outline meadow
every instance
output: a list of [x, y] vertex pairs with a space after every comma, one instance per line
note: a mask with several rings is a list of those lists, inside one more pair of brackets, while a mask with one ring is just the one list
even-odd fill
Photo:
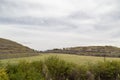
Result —
[[104, 57], [85, 56], [76, 55], [64, 54], [52, 54], [54, 53], [49, 54], [45, 53], [46, 54], [39, 54], [39, 56], [27, 57], [22, 58], [18, 58], [6, 59], [0, 60], [0, 80], [120, 80], [120, 59], [118, 58], [108, 58], [107, 56], [105, 60]]
[[[5, 64], [8, 63], [17, 63], [21, 61], [25, 61], [30, 62], [44, 60], [50, 56], [56, 56], [63, 60], [67, 61], [65, 62], [70, 62], [78, 65], [82, 64], [95, 63], [100, 61], [104, 61], [104, 57], [100, 57], [90, 56], [84, 56], [69, 54], [59, 54], [49, 53], [46, 53], [42, 54], [37, 55], [39, 56], [34, 56], [26, 57], [18, 58], [6, 59], [0, 60], [0, 62]], [[105, 60], [108, 61], [120, 61], [120, 58], [118, 58], [106, 57]]]

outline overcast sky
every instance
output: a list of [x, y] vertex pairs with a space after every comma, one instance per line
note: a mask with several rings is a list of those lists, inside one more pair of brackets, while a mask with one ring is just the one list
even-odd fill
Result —
[[120, 47], [120, 0], [0, 0], [0, 36], [1, 38], [5, 38], [13, 40], [35, 49], [42, 50], [50, 49], [55, 48], [71, 47], [76, 46], [82, 46], [107, 45], [117, 46]]

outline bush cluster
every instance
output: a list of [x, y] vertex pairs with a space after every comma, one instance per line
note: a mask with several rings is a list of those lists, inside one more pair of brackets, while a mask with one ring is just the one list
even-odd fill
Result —
[[8, 78], [8, 74], [7, 74], [5, 69], [3, 68], [1, 68], [0, 71], [0, 80], [10, 80]]
[[112, 61], [98, 62], [94, 64], [84, 65], [78, 65], [71, 63], [65, 62], [67, 61], [62, 60], [55, 56], [50, 56], [52, 57], [48, 57], [45, 61], [38, 61], [30, 62], [22, 61], [18, 63], [14, 64], [9, 64], [3, 67], [2, 65], [0, 68], [0, 80], [120, 80], [120, 62], [118, 61]]

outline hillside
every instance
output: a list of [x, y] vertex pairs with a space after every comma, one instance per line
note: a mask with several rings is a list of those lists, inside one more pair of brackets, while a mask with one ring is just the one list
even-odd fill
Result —
[[74, 54], [80, 55], [93, 56], [102, 56], [115, 57], [120, 57], [120, 48], [112, 46], [88, 46], [84, 47], [74, 47], [68, 48], [58, 49], [48, 50], [44, 52], [47, 53], [61, 53]]
[[20, 44], [16, 42], [6, 39], [0, 38], [0, 59], [9, 58], [20, 57], [29, 56], [36, 55], [36, 52], [34, 50]]

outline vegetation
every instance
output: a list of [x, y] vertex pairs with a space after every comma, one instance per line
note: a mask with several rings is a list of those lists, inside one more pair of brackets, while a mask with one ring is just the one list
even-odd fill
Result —
[[[86, 64], [95, 63], [100, 61], [104, 61], [104, 60], [104, 58], [102, 57], [86, 56], [73, 55], [69, 54], [56, 54], [50, 53], [52, 54], [48, 53], [50, 54], [44, 53], [46, 54], [41, 54], [37, 56], [25, 57], [19, 58], [5, 59], [0, 60], [0, 62], [5, 64], [10, 63], [15, 64], [13, 63], [18, 63], [19, 61], [23, 61], [24, 60], [30, 62], [37, 61], [41, 61], [39, 60], [43, 61], [50, 56], [57, 56], [61, 59], [66, 61], [67, 62], [71, 62], [78, 65], [82, 64]], [[105, 61], [106, 60], [107, 61], [120, 61], [120, 58], [112, 58], [106, 57]]]
[[[42, 67], [41, 62], [37, 62], [39, 63], [36, 62], [30, 63], [24, 61], [20, 62], [17, 64], [11, 64], [7, 65], [6, 69], [7, 67], [7, 71], [6, 71], [9, 77], [9, 80], [44, 80], [43, 76], [41, 72], [42, 72], [41, 67]], [[35, 64], [37, 63], [37, 65]]]
[[100, 56], [104, 57], [102, 56], [113, 57], [120, 57], [120, 48], [115, 47], [111, 46], [89, 46], [87, 47], [73, 47], [69, 48], [57, 49], [49, 50], [42, 52], [45, 53], [63, 53], [67, 54], [65, 53], [70, 54], [84, 55], [89, 56]]
[[0, 71], [0, 80], [120, 80], [120, 61], [107, 61], [103, 62], [99, 61], [95, 63], [84, 64], [80, 64], [80, 65], [68, 62], [59, 58], [60, 57], [54, 56], [49, 56], [51, 57], [47, 57], [44, 61], [35, 61], [31, 62], [25, 61], [21, 61], [17, 63], [13, 64], [9, 63], [7, 65], [1, 66]]
[[0, 80], [9, 80], [8, 75], [5, 69], [4, 68], [0, 68]]
[[[70, 48], [56, 49], [50, 50], [43, 52], [45, 54], [38, 54], [38, 51], [33, 50], [18, 43], [5, 39], [0, 38], [0, 80], [120, 80], [120, 59], [118, 58], [107, 58], [110, 57], [120, 57], [120, 48], [109, 46], [100, 46], [82, 47], [74, 47]], [[56, 53], [58, 53], [56, 54], [50, 54], [51, 52]], [[94, 56], [103, 56], [101, 57], [92, 57]], [[80, 55], [88, 55], [86, 56], [78, 56]], [[69, 55], [71, 54], [78, 54], [76, 55]], [[58, 54], [59, 53], [63, 53], [63, 54]], [[28, 57], [28, 56], [32, 56], [33, 57]], [[22, 57], [23, 58], [18, 58], [18, 57]], [[68, 53], [66, 54], [65, 55], [64, 53]], [[11, 59], [8, 58], [13, 58]]]
[[32, 56], [37, 55], [37, 51], [34, 50], [20, 44], [13, 41], [1, 38], [0, 39], [0, 59], [13, 58], [22, 57], [26, 57], [24, 56], [28, 57], [26, 56]]
[[[60, 49], [56, 49], [44, 51], [40, 51], [40, 52], [45, 53], [62, 53], [67, 54], [65, 53], [70, 54], [84, 55], [87, 56], [100, 56], [105, 57], [103, 56], [112, 57], [120, 57], [120, 48], [115, 47], [111, 46], [90, 46], [86, 47], [73, 47]], [[21, 57], [25, 57], [38, 55], [39, 51], [34, 50], [29, 48], [29, 47], [24, 46], [16, 42], [6, 39], [0, 38], [0, 59], [16, 58]]]

